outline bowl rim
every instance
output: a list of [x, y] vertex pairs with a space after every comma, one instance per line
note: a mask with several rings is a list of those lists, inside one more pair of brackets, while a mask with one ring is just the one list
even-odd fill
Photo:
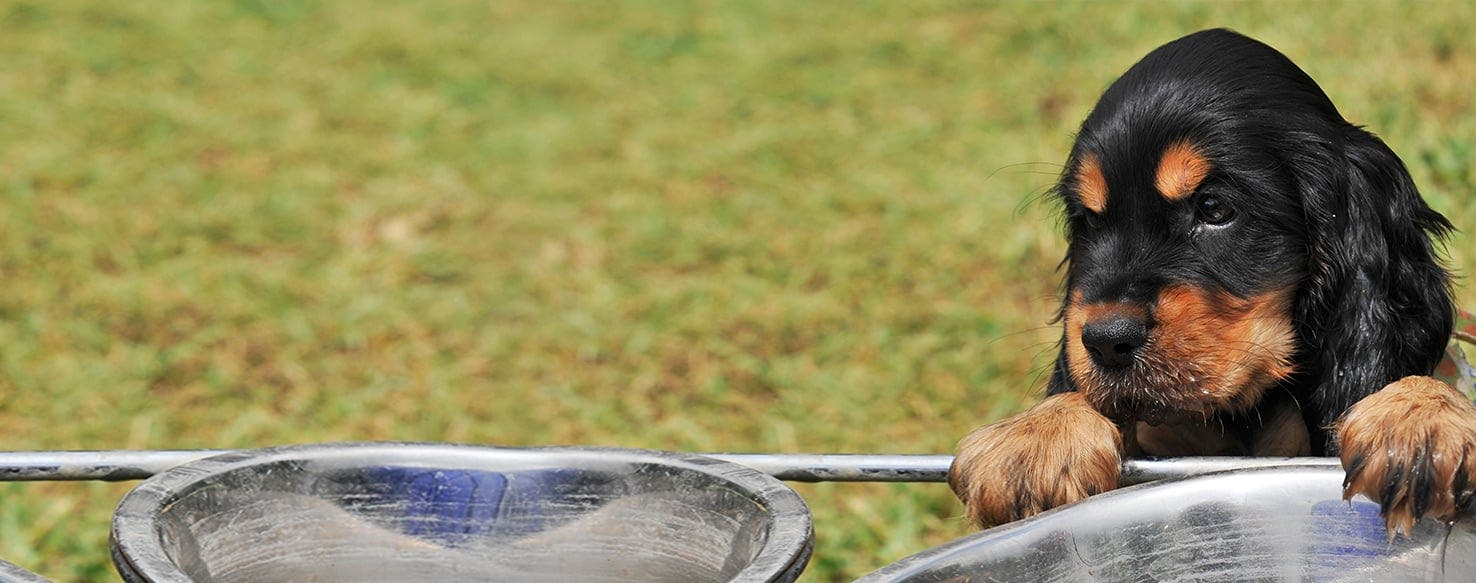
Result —
[[[902, 558], [860, 577], [854, 583], [877, 583], [905, 581], [931, 574], [935, 568], [951, 560], [968, 558], [985, 546], [1019, 544], [1020, 537], [1029, 535], [1039, 528], [1065, 528], [1068, 520], [1095, 516], [1099, 508], [1110, 504], [1140, 500], [1176, 500], [1193, 499], [1193, 493], [1249, 482], [1269, 491], [1289, 482], [1316, 483], [1309, 488], [1323, 488], [1327, 494], [1314, 497], [1319, 501], [1339, 500], [1349, 505], [1374, 503], [1361, 494], [1344, 499], [1340, 485], [1344, 472], [1341, 466], [1319, 463], [1307, 463], [1288, 457], [1288, 463], [1217, 471], [1140, 483], [1115, 489], [1020, 520], [996, 526], [959, 537]], [[1473, 520], [1468, 512], [1451, 525]], [[1411, 535], [1404, 544], [1418, 544]]]
[[434, 456], [469, 461], [464, 467], [472, 468], [477, 460], [506, 463], [527, 460], [541, 467], [578, 467], [596, 460], [600, 463], [648, 463], [699, 473], [734, 484], [746, 496], [770, 511], [771, 519], [765, 528], [766, 542], [753, 559], [731, 581], [757, 582], [792, 579], [806, 567], [813, 548], [813, 528], [809, 508], [797, 493], [777, 479], [750, 467], [696, 454], [656, 450], [589, 446], [511, 447], [425, 442], [382, 441], [378, 442], [345, 442], [293, 445], [235, 451], [187, 462], [150, 477], [126, 494], [117, 505], [110, 527], [111, 553], [115, 568], [125, 581], [184, 583], [192, 580], [166, 555], [155, 520], [161, 510], [208, 477], [253, 466], [295, 460], [381, 460], [385, 463], [418, 460], [421, 464]]

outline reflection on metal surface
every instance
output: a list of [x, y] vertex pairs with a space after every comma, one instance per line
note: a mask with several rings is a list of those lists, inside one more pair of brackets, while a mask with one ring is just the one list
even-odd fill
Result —
[[1476, 581], [1476, 523], [1468, 516], [1450, 525], [1431, 520], [1422, 521], [1409, 538], [1388, 539], [1375, 504], [1359, 497], [1348, 503], [1341, 500], [1342, 471], [1332, 466], [1249, 469], [1141, 485], [1104, 494], [1023, 521], [991, 529], [914, 555], [865, 577], [861, 581], [1064, 581]]
[[113, 523], [114, 561], [126, 581], [425, 581], [432, 580], [573, 581], [790, 581], [803, 569], [812, 546], [809, 513], [797, 495], [779, 482], [749, 468], [694, 455], [591, 448], [504, 449], [412, 444], [347, 444], [293, 447], [227, 454], [180, 465], [141, 484], [120, 503]]

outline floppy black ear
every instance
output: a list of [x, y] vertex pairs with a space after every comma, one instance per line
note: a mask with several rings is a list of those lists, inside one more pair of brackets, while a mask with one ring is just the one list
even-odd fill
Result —
[[[1318, 140], [1317, 154], [1303, 149], [1298, 165], [1313, 164], [1300, 176], [1309, 240], [1308, 280], [1297, 303], [1297, 322], [1303, 343], [1301, 363], [1308, 378], [1321, 379], [1311, 395], [1321, 428], [1330, 426], [1351, 404], [1406, 375], [1429, 375], [1438, 361], [1451, 331], [1453, 311], [1448, 274], [1437, 255], [1436, 245], [1452, 227], [1448, 221], [1424, 202], [1403, 163], [1383, 142], [1369, 132], [1349, 125], [1336, 140]], [[1329, 441], [1330, 455], [1337, 446]]]

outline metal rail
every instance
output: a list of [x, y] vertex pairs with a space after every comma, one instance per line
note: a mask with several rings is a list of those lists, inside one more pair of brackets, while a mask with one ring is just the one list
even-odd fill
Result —
[[[712, 453], [703, 455], [751, 467], [782, 480], [798, 482], [945, 482], [953, 457], [949, 455], [901, 454], [789, 454], [767, 453]], [[121, 481], [140, 480], [187, 462], [237, 450], [100, 450], [96, 451], [52, 451], [0, 452], [0, 481]], [[1339, 466], [1335, 458], [1186, 457], [1180, 458], [1126, 460], [1123, 464], [1121, 483], [1125, 485], [1244, 468], [1287, 465]]]

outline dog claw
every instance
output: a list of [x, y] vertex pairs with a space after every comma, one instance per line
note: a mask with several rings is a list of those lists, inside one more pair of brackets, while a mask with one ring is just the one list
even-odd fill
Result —
[[1365, 466], [1366, 458], [1361, 452], [1348, 452], [1348, 458], [1343, 461], [1345, 469], [1345, 478], [1342, 485], [1344, 490], [1344, 499], [1350, 498], [1352, 494], [1350, 487], [1363, 470]]
[[1425, 377], [1408, 377], [1394, 383], [1354, 405], [1337, 427], [1345, 471], [1344, 500], [1360, 494], [1378, 502], [1390, 536], [1408, 535], [1420, 519], [1427, 516], [1449, 521], [1471, 506], [1474, 493], [1470, 488], [1473, 469], [1467, 465], [1467, 455], [1476, 445], [1476, 407], [1467, 402], [1446, 385]]

